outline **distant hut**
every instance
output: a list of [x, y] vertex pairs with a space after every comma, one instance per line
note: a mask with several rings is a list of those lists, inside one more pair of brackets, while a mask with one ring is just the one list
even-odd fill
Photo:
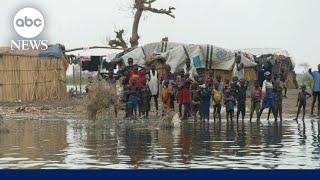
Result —
[[286, 79], [286, 84], [288, 88], [298, 88], [298, 84], [296, 78], [296, 74], [294, 70], [295, 64], [287, 51], [285, 50], [274, 48], [256, 48], [252, 49], [242, 49], [241, 51], [252, 55], [253, 60], [259, 65], [256, 67], [260, 68], [269, 62], [271, 63], [272, 67], [271, 72], [272, 70], [272, 79], [276, 76], [280, 76]]
[[66, 78], [66, 72], [68, 63], [64, 56], [59, 57], [49, 56], [40, 56], [38, 51], [31, 50], [25, 51], [11, 50], [8, 48], [0, 48], [0, 101], [7, 101], [7, 102], [20, 100], [25, 101], [62, 100], [67, 99]]

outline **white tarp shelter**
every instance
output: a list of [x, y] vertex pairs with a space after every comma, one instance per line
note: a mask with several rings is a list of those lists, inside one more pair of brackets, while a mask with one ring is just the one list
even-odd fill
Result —
[[[152, 54], [156, 54], [165, 58], [166, 60], [166, 64], [170, 64], [173, 73], [177, 70], [184, 68], [186, 60], [189, 59], [191, 60], [191, 65], [195, 68], [203, 68], [225, 70], [232, 70], [234, 65], [235, 57], [235, 51], [230, 50], [207, 44], [198, 45], [194, 44], [188, 44], [168, 42], [160, 42], [156, 43], [152, 43], [139, 47], [124, 55], [122, 57], [126, 64], [128, 58], [133, 58], [135, 64], [144, 65], [146, 59], [148, 55]], [[257, 66], [255, 65], [257, 64], [241, 54], [241, 60], [244, 64], [245, 68]]]
[[240, 51], [250, 54], [254, 55], [258, 57], [262, 55], [269, 54], [278, 55], [287, 56], [285, 57], [290, 57], [290, 55], [287, 50], [286, 50], [279, 48], [248, 48], [244, 49], [240, 49]]

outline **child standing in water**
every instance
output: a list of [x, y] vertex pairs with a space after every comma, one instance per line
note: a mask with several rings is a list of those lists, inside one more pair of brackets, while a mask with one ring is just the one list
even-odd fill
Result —
[[259, 85], [259, 81], [255, 81], [255, 86], [251, 91], [251, 105], [250, 118], [250, 122], [252, 119], [254, 111], [255, 112], [256, 112], [257, 119], [259, 116], [259, 111], [262, 98], [262, 91]]
[[170, 102], [170, 97], [171, 93], [169, 88], [169, 84], [168, 81], [165, 81], [162, 89], [161, 90], [162, 107], [162, 116], [164, 116], [167, 112], [169, 108]]
[[197, 82], [194, 82], [191, 87], [191, 96], [192, 108], [194, 119], [194, 121], [197, 121], [197, 114], [199, 110], [200, 106], [201, 96], [201, 91]]
[[[276, 76], [273, 87], [274, 88], [275, 100], [275, 119], [276, 121], [279, 115], [280, 121], [282, 121], [282, 112], [283, 96], [283, 92], [284, 86], [285, 86], [283, 81], [281, 80], [279, 76]], [[269, 115], [270, 113], [269, 111], [268, 118], [269, 120]]]
[[138, 97], [136, 87], [133, 85], [135, 81], [134, 80], [130, 86], [130, 88], [128, 102], [129, 117], [136, 119], [137, 115], [137, 111]]
[[146, 83], [146, 79], [143, 79], [142, 82], [142, 86], [140, 90], [139, 91], [139, 105], [140, 109], [139, 109], [143, 117], [144, 116], [147, 120], [149, 114], [150, 108], [151, 92], [149, 87]]
[[175, 99], [175, 85], [173, 81], [169, 81], [169, 90], [170, 94], [169, 101], [169, 106], [170, 110], [174, 111], [175, 110], [174, 105], [175, 101], [174, 103]]
[[237, 106], [237, 121], [238, 121], [240, 113], [241, 113], [242, 117], [242, 119], [243, 121], [245, 116], [246, 110], [246, 93], [248, 85], [247, 81], [246, 81], [243, 79], [240, 80], [240, 85], [236, 87]]
[[275, 111], [275, 98], [272, 81], [271, 80], [271, 73], [268, 71], [264, 74], [266, 78], [263, 83], [262, 90], [264, 96], [261, 109], [260, 110], [258, 119], [259, 121], [261, 116], [263, 112], [263, 111], [265, 108], [269, 108], [269, 110], [273, 112], [274, 117], [276, 118]]
[[224, 95], [227, 89], [231, 90], [230, 80], [229, 82], [229, 80], [225, 80], [225, 82], [223, 86], [223, 93]]
[[183, 98], [185, 82], [186, 81], [184, 75], [184, 71], [185, 70], [181, 69], [176, 77], [176, 81], [177, 95], [177, 102], [179, 106], [179, 117], [182, 117], [182, 108], [184, 101], [183, 101], [184, 99]]
[[306, 86], [304, 85], [301, 86], [301, 91], [299, 92], [296, 106], [298, 107], [298, 111], [295, 119], [293, 120], [298, 120], [298, 117], [300, 113], [302, 107], [303, 112], [303, 115], [302, 120], [304, 120], [305, 114], [306, 100], [311, 97], [311, 94], [306, 91]]
[[231, 122], [232, 120], [234, 115], [234, 111], [235, 101], [234, 97], [231, 93], [230, 89], [226, 89], [225, 91], [224, 98], [224, 103], [226, 107], [226, 117], [228, 122], [230, 116]]
[[211, 94], [210, 90], [209, 89], [208, 85], [204, 84], [201, 88], [202, 88], [201, 91], [200, 109], [200, 114], [201, 120], [205, 121], [207, 119], [209, 121], [210, 108]]
[[217, 114], [220, 121], [221, 119], [221, 104], [222, 96], [222, 92], [219, 88], [220, 83], [215, 83], [214, 87], [212, 91], [212, 96], [213, 108], [214, 112], [213, 110], [213, 117], [215, 121], [216, 119]]

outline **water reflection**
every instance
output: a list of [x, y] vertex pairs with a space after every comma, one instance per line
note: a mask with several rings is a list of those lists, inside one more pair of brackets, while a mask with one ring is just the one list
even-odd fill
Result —
[[10, 134], [0, 134], [0, 168], [164, 168], [168, 167], [175, 168], [286, 168], [320, 168], [320, 124], [318, 120], [297, 121], [287, 120], [280, 122], [262, 120], [261, 122], [249, 121], [234, 121], [191, 122], [182, 122], [181, 128], [169, 129], [150, 128], [149, 123], [123, 123], [119, 126], [114, 123], [105, 122], [98, 125], [92, 125], [89, 121], [71, 120], [21, 120], [6, 122], [11, 129]]
[[314, 151], [313, 149], [312, 154], [316, 155], [316, 156], [312, 158], [316, 159], [320, 159], [320, 124], [318, 120], [315, 124], [315, 121], [311, 121], [312, 138], [312, 146], [314, 147]]

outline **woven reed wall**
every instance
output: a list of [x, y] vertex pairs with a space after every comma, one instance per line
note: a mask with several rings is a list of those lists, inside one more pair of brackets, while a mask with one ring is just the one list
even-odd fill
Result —
[[[219, 75], [221, 77], [222, 81], [229, 80], [231, 81], [232, 79], [232, 69], [231, 71], [225, 70], [214, 70], [216, 78]], [[257, 79], [256, 75], [255, 70], [254, 68], [245, 68], [245, 79], [248, 81], [253, 81]]]
[[47, 100], [62, 100], [67, 98], [66, 79], [67, 61], [61, 58], [47, 57], [32, 56], [16, 55], [4, 54], [0, 55], [0, 101], [15, 101], [20, 100], [24, 101]]

